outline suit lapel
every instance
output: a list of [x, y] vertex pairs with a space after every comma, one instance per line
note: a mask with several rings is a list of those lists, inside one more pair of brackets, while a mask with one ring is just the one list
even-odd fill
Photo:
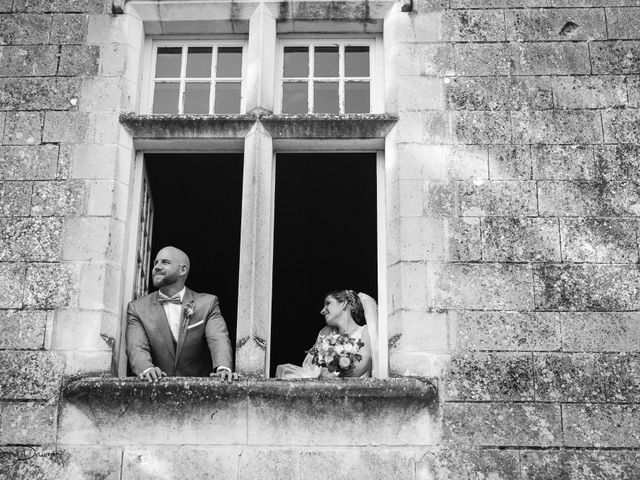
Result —
[[195, 309], [195, 303], [192, 291], [185, 287], [185, 293], [183, 297], [181, 315], [181, 319], [179, 333], [179, 337], [177, 341], [177, 349], [175, 359], [175, 363], [177, 363], [182, 351], [189, 321], [186, 317], [185, 312], [185, 307], [191, 303], [194, 304]]
[[166, 343], [169, 351], [175, 362], [176, 354], [174, 346], [173, 338], [166, 315], [164, 308], [158, 301], [159, 296], [157, 291], [153, 293], [152, 302], [152, 312], [153, 318], [157, 318], [159, 320], [155, 324], [160, 332]]

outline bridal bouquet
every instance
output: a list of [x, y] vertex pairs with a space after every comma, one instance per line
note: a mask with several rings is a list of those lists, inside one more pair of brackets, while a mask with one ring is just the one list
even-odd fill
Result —
[[313, 356], [312, 363], [321, 367], [326, 367], [332, 373], [338, 374], [350, 370], [363, 358], [359, 353], [360, 349], [365, 344], [362, 340], [351, 337], [347, 334], [333, 333], [325, 336], [321, 336], [316, 343], [307, 353]]

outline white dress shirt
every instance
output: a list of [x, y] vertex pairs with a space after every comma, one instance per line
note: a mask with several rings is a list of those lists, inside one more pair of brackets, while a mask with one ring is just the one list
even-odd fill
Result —
[[[162, 304], [165, 311], [169, 325], [171, 331], [175, 341], [177, 342], [179, 337], [179, 333], [181, 321], [182, 311], [182, 304], [180, 304], [167, 302]], [[185, 287], [176, 295], [179, 295], [181, 302], [182, 302], [185, 292]]]

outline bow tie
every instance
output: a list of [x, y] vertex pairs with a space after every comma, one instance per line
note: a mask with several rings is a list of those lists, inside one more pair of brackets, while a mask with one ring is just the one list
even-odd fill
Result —
[[167, 296], [161, 293], [159, 295], [159, 302], [162, 304], [170, 303], [175, 304], [181, 304], [182, 302], [179, 294], [175, 294], [174, 296], [170, 297]]

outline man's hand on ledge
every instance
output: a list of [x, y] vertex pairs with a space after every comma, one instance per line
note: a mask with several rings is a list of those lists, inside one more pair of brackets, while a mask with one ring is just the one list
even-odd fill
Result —
[[222, 380], [223, 381], [227, 381], [231, 382], [238, 379], [238, 374], [225, 367], [220, 367], [214, 372], [210, 373], [210, 377]]
[[141, 380], [145, 380], [149, 382], [157, 382], [163, 377], [167, 376], [167, 374], [157, 367], [150, 367], [140, 374], [138, 376]]

